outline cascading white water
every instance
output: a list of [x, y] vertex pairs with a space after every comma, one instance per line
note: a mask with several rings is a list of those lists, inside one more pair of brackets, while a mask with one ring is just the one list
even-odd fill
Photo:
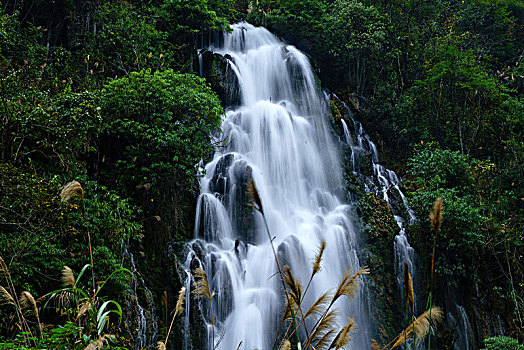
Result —
[[[281, 265], [289, 265], [295, 276], [305, 285], [309, 279], [313, 259], [322, 239], [327, 243], [321, 270], [313, 280], [304, 302], [305, 309], [325, 291], [335, 288], [347, 269], [355, 272], [359, 269], [357, 233], [351, 206], [343, 202], [342, 169], [328, 124], [328, 110], [317, 85], [307, 57], [294, 47], [286, 45], [265, 29], [241, 23], [233, 26], [233, 33], [225, 35], [224, 44], [211, 50], [227, 58], [238, 79], [242, 106], [227, 110], [222, 125], [224, 146], [217, 149], [214, 159], [206, 165], [206, 176], [202, 179], [195, 226], [195, 240], [188, 244], [187, 271], [202, 265], [208, 275], [210, 286], [215, 293], [212, 304], [215, 339], [210, 339], [221, 349], [236, 349], [242, 342], [242, 349], [271, 349], [281, 320], [284, 298], [270, 244], [260, 214], [247, 206], [246, 184], [250, 177], [254, 179], [262, 200], [267, 221]], [[340, 310], [339, 325], [344, 326], [347, 317], [353, 317], [358, 325], [357, 333], [352, 336], [351, 349], [369, 349], [368, 303], [362, 290], [352, 301], [342, 298], [335, 304]], [[204, 303], [206, 319], [211, 337], [211, 308]]]
[[[369, 136], [363, 128], [362, 124], [355, 119], [348, 106], [344, 104], [347, 112], [353, 124], [353, 128], [356, 140], [356, 145], [353, 141], [353, 138], [345, 121], [342, 118], [342, 125], [346, 141], [350, 147], [351, 151], [351, 157], [350, 164], [354, 175], [360, 177], [365, 186], [366, 191], [373, 191], [382, 199], [386, 201], [392, 210], [396, 222], [400, 229], [399, 233], [395, 236], [394, 244], [397, 284], [403, 295], [403, 280], [404, 262], [408, 263], [410, 275], [416, 278], [416, 272], [414, 262], [415, 254], [414, 250], [409, 243], [405, 231], [406, 220], [410, 224], [414, 223], [416, 219], [414, 212], [410, 208], [400, 187], [400, 180], [394, 171], [388, 169], [380, 163], [380, 156], [376, 146]], [[370, 154], [373, 171], [373, 176], [365, 176], [360, 172], [361, 160], [365, 153]], [[392, 196], [395, 196], [398, 203], [394, 204]]]

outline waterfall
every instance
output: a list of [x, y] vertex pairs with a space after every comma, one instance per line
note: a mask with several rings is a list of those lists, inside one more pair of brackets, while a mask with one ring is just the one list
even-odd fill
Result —
[[[414, 250], [409, 243], [405, 231], [405, 224], [413, 224], [416, 220], [414, 212], [409, 206], [403, 193], [400, 188], [401, 182], [396, 173], [381, 164], [380, 157], [376, 146], [364, 129], [361, 123], [355, 119], [348, 106], [344, 103], [348, 115], [353, 124], [353, 131], [357, 140], [356, 145], [353, 141], [353, 138], [345, 121], [342, 118], [342, 123], [344, 134], [351, 151], [350, 165], [354, 175], [358, 177], [364, 183], [366, 191], [373, 191], [382, 199], [386, 201], [391, 209], [395, 220], [400, 229], [394, 240], [395, 261], [397, 284], [402, 296], [403, 294], [403, 279], [404, 263], [407, 262], [411, 276], [415, 279], [416, 275], [416, 271], [414, 262], [415, 256]], [[367, 154], [371, 157], [372, 176], [367, 176], [361, 173], [361, 160]]]
[[[138, 281], [140, 281], [144, 290], [146, 309], [143, 308], [139, 302], [138, 298], [134, 298], [134, 306], [136, 310], [137, 335], [135, 341], [135, 349], [139, 349], [154, 348], [157, 334], [158, 332], [158, 324], [157, 317], [154, 310], [156, 309], [152, 292], [148, 289], [144, 280], [140, 274], [136, 273], [137, 271], [134, 255], [126, 249], [123, 256], [128, 256], [131, 266], [131, 270]], [[150, 336], [148, 338], [148, 332], [150, 332]]]
[[[259, 191], [272, 240], [281, 265], [288, 265], [305, 288], [311, 274], [313, 258], [323, 240], [327, 243], [320, 271], [312, 281], [302, 306], [306, 309], [323, 293], [336, 287], [348, 268], [353, 273], [360, 269], [358, 258], [358, 232], [352, 206], [344, 202], [343, 172], [329, 125], [329, 109], [321, 95], [307, 57], [294, 47], [285, 44], [265, 29], [245, 23], [233, 25], [232, 33], [226, 34], [222, 44], [208, 49], [225, 56], [237, 77], [241, 99], [240, 106], [227, 108], [222, 123], [222, 134], [216, 138], [222, 145], [217, 148], [213, 160], [205, 166], [206, 174], [201, 181], [201, 193], [198, 200], [195, 227], [195, 239], [187, 245], [186, 272], [202, 266], [207, 272], [210, 288], [215, 294], [210, 303], [205, 299], [201, 305], [207, 324], [209, 341], [216, 344], [217, 349], [249, 349], [271, 349], [280, 324], [284, 306], [284, 296], [270, 244], [261, 215], [248, 206], [247, 183], [252, 177]], [[340, 312], [336, 320], [340, 330], [350, 316], [357, 321], [357, 331], [352, 336], [351, 349], [369, 349], [368, 300], [362, 283], [358, 294], [354, 299], [340, 298], [334, 305]]]

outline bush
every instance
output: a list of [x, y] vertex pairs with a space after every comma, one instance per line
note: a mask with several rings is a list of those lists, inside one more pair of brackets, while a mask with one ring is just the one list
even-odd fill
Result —
[[[144, 70], [113, 81], [106, 85], [102, 93], [102, 110], [104, 121], [101, 143], [101, 168], [102, 180], [126, 196], [130, 196], [143, 208], [146, 218], [157, 218], [144, 223], [166, 222], [169, 230], [174, 229], [179, 231], [190, 230], [182, 225], [191, 221], [181, 217], [193, 212], [194, 200], [198, 188], [197, 183], [198, 163], [213, 151], [210, 134], [218, 129], [223, 111], [217, 96], [205, 83], [203, 79], [191, 74], [178, 74], [170, 70], [154, 73], [149, 70]], [[161, 231], [158, 226], [155, 231]]]
[[524, 350], [524, 345], [519, 344], [518, 340], [509, 337], [503, 336], [498, 336], [494, 337], [488, 338], [484, 340], [485, 348], [480, 350]]

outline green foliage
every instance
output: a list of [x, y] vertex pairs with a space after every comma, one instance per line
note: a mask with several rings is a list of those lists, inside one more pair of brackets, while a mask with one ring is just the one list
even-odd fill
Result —
[[[484, 246], [484, 237], [481, 233], [483, 224], [488, 220], [482, 215], [481, 204], [476, 200], [474, 172], [480, 162], [457, 152], [440, 149], [431, 145], [417, 151], [413, 157], [408, 160], [408, 171], [412, 178], [414, 190], [410, 192], [410, 204], [420, 218], [426, 217], [433, 205], [436, 198], [442, 197], [445, 209], [443, 219], [444, 223], [437, 239], [437, 256], [436, 271], [448, 276], [464, 278], [470, 275], [479, 256], [479, 250]], [[427, 235], [425, 247], [425, 251], [431, 251], [431, 231], [429, 227], [424, 226]], [[486, 162], [487, 167], [493, 166]]]
[[359, 93], [364, 92], [364, 86], [370, 76], [368, 70], [373, 69], [374, 64], [370, 64], [374, 59], [373, 54], [380, 52], [380, 47], [384, 44], [386, 36], [386, 25], [383, 18], [374, 6], [367, 6], [361, 2], [356, 0], [347, 1], [345, 0], [338, 0], [333, 3], [330, 11], [330, 15], [327, 24], [327, 36], [329, 44], [329, 50], [335, 59], [335, 64], [339, 66], [340, 73], [345, 71], [347, 77], [346, 81], [352, 91]]
[[105, 168], [109, 176], [117, 178], [128, 194], [132, 192], [135, 187], [148, 182], [155, 193], [161, 194], [160, 185], [174, 184], [183, 189], [193, 189], [197, 163], [212, 150], [209, 135], [218, 128], [222, 111], [219, 100], [202, 79], [190, 74], [177, 74], [170, 70], [154, 73], [149, 70], [133, 73], [127, 77], [113, 81], [106, 85], [103, 92], [104, 135], [113, 143], [119, 143], [122, 151], [118, 154], [108, 154], [107, 162], [112, 166]]
[[518, 340], [509, 337], [503, 336], [497, 336], [495, 337], [488, 338], [484, 340], [484, 344], [486, 347], [480, 350], [524, 350], [524, 345], [519, 344]]
[[[38, 293], [51, 288], [55, 282], [40, 276], [54, 276], [55, 280], [64, 263], [76, 269], [84, 265], [88, 253], [85, 220], [80, 201], [76, 198], [71, 199], [69, 204], [59, 200], [58, 193], [61, 183], [60, 177], [56, 177], [49, 181], [35, 175], [30, 170], [23, 168], [16, 168], [4, 163], [0, 163], [1, 182], [0, 201], [0, 238], [3, 243], [0, 247], [0, 253], [8, 263], [16, 287]], [[125, 199], [92, 181], [85, 181], [83, 185], [88, 219], [94, 246], [95, 268], [100, 277], [106, 276], [121, 266], [121, 258], [128, 241], [138, 239], [141, 234], [141, 226], [139, 222], [139, 211]], [[126, 280], [121, 279], [117, 281], [118, 290], [125, 286]]]

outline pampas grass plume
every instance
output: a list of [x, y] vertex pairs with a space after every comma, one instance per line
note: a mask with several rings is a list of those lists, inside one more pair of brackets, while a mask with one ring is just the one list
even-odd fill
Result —
[[443, 317], [443, 311], [438, 307], [434, 307], [424, 312], [422, 315], [421, 315], [411, 324], [405, 329], [401, 333], [396, 341], [391, 348], [391, 350], [403, 344], [411, 337], [415, 334], [417, 338], [421, 338], [427, 334], [430, 330], [432, 325], [436, 327], [436, 324], [441, 322]]
[[326, 245], [325, 241], [321, 241], [321, 245], [319, 251], [315, 257], [315, 259], [313, 265], [313, 270], [312, 274], [313, 276], [320, 271], [320, 265], [322, 258]]
[[4, 287], [0, 286], [0, 304], [7, 304], [14, 305], [15, 303], [13, 298], [9, 293]]
[[61, 279], [64, 286], [73, 288], [75, 286], [76, 280], [75, 282], [75, 277], [73, 272], [72, 269], [65, 265], [62, 271], [62, 275]]
[[377, 341], [374, 339], [372, 339], [371, 342], [371, 350], [380, 350], [381, 348]]
[[334, 347], [337, 349], [339, 349], [345, 346], [349, 343], [351, 339], [350, 334], [353, 330], [355, 323], [351, 318], [348, 318], [348, 322], [337, 335], [333, 341], [331, 347], [330, 345], [330, 349]]
[[60, 197], [63, 201], [67, 201], [71, 198], [77, 196], [83, 197], [83, 189], [81, 185], [78, 181], [72, 181], [65, 185], [62, 189], [60, 193]]
[[255, 184], [253, 179], [251, 178], [248, 183], [248, 193], [250, 196], [255, 205], [252, 205], [254, 208], [264, 214], [264, 212], [261, 199], [257, 188]]
[[409, 306], [412, 315], [414, 315], [414, 293], [412, 280], [411, 276], [409, 272], [409, 266], [407, 262], [405, 262], [404, 267], [404, 289], [406, 296], [406, 300]]
[[207, 276], [206, 271], [201, 268], [196, 268], [193, 274], [195, 278], [194, 289], [192, 293], [195, 298], [204, 298], [209, 300], [213, 297], [214, 293], [211, 293]]
[[290, 350], [291, 348], [291, 344], [289, 340], [286, 339], [282, 341], [279, 347], [279, 350]]
[[443, 205], [442, 198], [438, 197], [435, 202], [432, 210], [429, 215], [434, 233], [436, 235], [442, 224]]
[[165, 350], [166, 348], [166, 346], [164, 342], [160, 341], [159, 342], [158, 340], [156, 349], [159, 350]]
[[186, 292], [186, 287], [182, 287], [179, 293], [179, 296], [176, 305], [175, 311], [175, 315], [180, 314], [184, 311], [183, 306], [184, 301]]

